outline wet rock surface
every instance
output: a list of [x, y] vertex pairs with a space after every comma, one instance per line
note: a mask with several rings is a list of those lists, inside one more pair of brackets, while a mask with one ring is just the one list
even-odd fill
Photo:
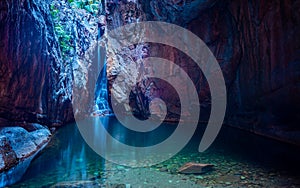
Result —
[[16, 165], [17, 163], [17, 158], [16, 153], [15, 153], [10, 145], [9, 141], [7, 140], [6, 136], [1, 136], [0, 138], [1, 142], [0, 147], [1, 145], [1, 150], [0, 167], [1, 171], [6, 170], [7, 170], [11, 167]]
[[22, 176], [25, 172], [31, 161], [38, 152], [47, 145], [50, 139], [51, 134], [48, 128], [44, 127], [40, 125], [37, 129], [30, 132], [20, 127], [6, 127], [0, 128], [0, 175], [1, 179], [0, 186], [4, 186], [7, 185], [12, 184], [21, 179]]
[[[72, 8], [69, 2], [61, 1], [39, 1], [41, 0], [27, 1], [14, 0], [0, 2], [0, 96], [0, 127], [1, 131], [0, 162], [0, 175], [5, 179], [0, 183], [11, 184], [20, 179], [27, 168], [31, 160], [42, 147], [49, 141], [50, 131], [43, 126], [48, 126], [52, 130], [66, 123], [74, 120], [71, 104], [72, 97], [76, 100], [86, 100], [84, 91], [80, 92], [76, 96], [72, 94], [73, 85], [80, 89], [87, 87], [86, 79], [83, 75], [89, 66], [89, 60], [90, 56], [86, 55], [87, 49], [94, 44], [98, 34], [98, 22], [101, 22], [93, 14], [83, 9]], [[74, 84], [74, 77], [78, 78], [75, 83], [78, 85]]]
[[0, 70], [1, 74], [0, 79], [0, 117], [8, 120], [11, 122], [33, 122], [50, 125], [59, 125], [72, 120], [72, 111], [70, 111], [70, 97], [69, 93], [71, 75], [67, 75], [68, 72], [63, 67], [57, 41], [55, 40], [54, 27], [49, 8], [48, 2], [36, 0], [32, 2], [15, 0], [13, 1], [1, 1], [0, 6], [1, 11], [0, 22], [0, 63]]
[[[98, 36], [97, 27], [107, 24], [109, 30], [126, 24], [148, 20], [159, 20], [184, 26], [202, 39], [215, 55], [223, 71], [228, 91], [228, 111], [226, 123], [279, 139], [299, 144], [299, 53], [300, 38], [298, 34], [300, 29], [299, 1], [277, 1], [273, 3], [257, 1], [250, 2], [238, 1], [233, 2], [221, 1], [200, 1], [196, 0], [160, 1], [150, 0], [142, 1], [107, 1], [107, 13], [98, 18], [84, 9], [74, 8], [66, 1], [40, 1], [2, 0], [0, 4], [0, 125], [1, 129], [0, 169], [5, 171], [19, 163], [22, 158], [31, 159], [49, 135], [48, 130], [42, 128], [39, 124], [56, 127], [73, 120], [71, 105], [72, 99], [87, 103], [89, 94], [86, 89], [91, 89], [87, 82], [91, 76], [88, 71], [96, 67], [90, 67], [91, 55], [84, 52], [96, 43], [91, 42]], [[150, 44], [146, 44], [141, 41], [139, 45], [128, 47], [119, 53], [108, 49], [108, 56], [114, 54], [120, 58], [120, 62], [108, 57], [108, 75], [110, 84], [114, 81], [125, 83], [115, 90], [120, 103], [131, 101], [130, 105], [133, 111], [143, 117], [149, 116], [150, 102], [156, 97], [169, 101], [167, 105], [169, 118], [177, 119], [180, 112], [180, 103], [169, 85], [161, 81], [149, 78], [151, 75], [141, 69], [149, 67], [141, 61], [137, 61], [149, 56], [157, 56], [171, 60], [182, 67], [194, 81], [200, 97], [201, 106], [208, 110], [210, 106], [209, 89], [203, 76], [192, 61], [185, 55], [170, 47]], [[248, 186], [260, 186], [253, 181], [258, 177], [248, 174], [254, 170], [250, 167], [245, 173], [224, 175], [221, 180], [209, 179], [213, 183], [217, 181], [223, 186], [232, 186], [241, 181]], [[290, 185], [290, 179], [284, 180], [276, 175], [271, 185]], [[122, 71], [130, 76], [127, 80], [114, 78]], [[75, 80], [78, 95], [72, 96], [73, 76]], [[49, 3], [53, 3], [53, 10], [58, 11], [55, 23]], [[173, 173], [175, 168], [162, 167], [160, 171]], [[161, 109], [153, 102], [153, 111], [159, 114]], [[176, 69], [165, 73], [171, 76], [176, 76]], [[130, 98], [123, 93], [128, 90], [133, 90]], [[191, 102], [190, 112], [183, 112], [188, 116], [191, 112], [195, 103]], [[63, 27], [64, 35], [59, 34], [56, 30]], [[197, 181], [201, 184], [203, 176], [197, 176]], [[78, 113], [85, 112], [90, 109], [79, 109]], [[22, 168], [26, 169], [29, 163], [24, 162]], [[129, 111], [129, 106], [123, 106], [124, 111]], [[264, 179], [269, 177], [263, 177], [259, 182], [264, 185]], [[136, 85], [132, 84], [136, 80], [141, 81]], [[17, 128], [7, 128], [8, 124]], [[188, 91], [183, 86], [182, 90], [187, 92], [188, 97]], [[68, 45], [63, 46], [62, 42]]]
[[90, 188], [97, 187], [114, 188], [131, 188], [130, 184], [119, 184], [117, 183], [113, 184], [114, 183], [107, 184], [100, 184], [94, 181], [72, 181], [68, 182], [61, 182], [56, 184], [50, 187], [53, 188], [75, 188], [73, 187], [82, 188]]
[[69, 182], [61, 182], [56, 184], [50, 187], [53, 188], [65, 188], [80, 187], [96, 187], [100, 185], [96, 183], [91, 181], [71, 181]]
[[[233, 2], [209, 0], [205, 1], [194, 0], [190, 1], [186, 0], [172, 1], [165, 0], [159, 1], [151, 0], [141, 2], [109, 2], [108, 25], [110, 29], [130, 23], [127, 18], [134, 15], [140, 15], [137, 21], [163, 21], [185, 27], [201, 38], [208, 46], [218, 61], [224, 75], [228, 95], [226, 123], [257, 133], [293, 143], [299, 144], [299, 107], [294, 105], [299, 103], [299, 44], [300, 18], [298, 13], [299, 2], [290, 1], [269, 3], [260, 1], [248, 2], [237, 1]], [[142, 61], [137, 62], [134, 58], [124, 58], [119, 62], [113, 59], [108, 62], [108, 75], [112, 75], [111, 81], [126, 65], [131, 72], [127, 73], [130, 79], [126, 80], [126, 84], [120, 84], [117, 94], [121, 102], [128, 100], [123, 91], [132, 89], [133, 93], [130, 99], [133, 112], [145, 117], [149, 116], [149, 105], [155, 96], [166, 101], [168, 111], [167, 119], [179, 119], [180, 109], [180, 103], [175, 91], [167, 83], [157, 79], [150, 78], [151, 74], [147, 74], [147, 64]], [[161, 57], [172, 61], [186, 71], [194, 83], [199, 95], [202, 114], [201, 121], [207, 121], [210, 109], [210, 91], [206, 79], [197, 65], [186, 55], [172, 47], [156, 44], [147, 44], [145, 57]], [[169, 77], [180, 77], [175, 69], [168, 67], [161, 67]], [[189, 101], [191, 106], [188, 112], [184, 112], [184, 115], [189, 116], [197, 105], [198, 101]], [[189, 100], [189, 90], [182, 84], [181, 92], [185, 92], [186, 100]], [[133, 51], [141, 53], [134, 48], [124, 50], [125, 55]], [[161, 110], [156, 105], [152, 111], [157, 113]], [[140, 83], [135, 86], [129, 84], [136, 80]], [[172, 40], [172, 32], [165, 40]], [[131, 10], [131, 6], [136, 8]], [[136, 12], [132, 15], [131, 11]]]
[[209, 164], [194, 163], [190, 162], [191, 163], [187, 163], [183, 165], [183, 166], [178, 169], [178, 172], [184, 174], [202, 174], [207, 172], [213, 170], [213, 166], [215, 165]]
[[[175, 187], [196, 187], [200, 188], [205, 187], [215, 187], [219, 188], [226, 187], [250, 187], [254, 188], [265, 187], [272, 187], [276, 188], [285, 187], [297, 188], [300, 184], [298, 175], [292, 175], [286, 171], [279, 171], [275, 169], [265, 168], [258, 164], [254, 164], [242, 159], [233, 158], [228, 155], [222, 155], [224, 151], [220, 151], [220, 153], [207, 153], [204, 155], [200, 155], [197, 153], [186, 155], [188, 154], [180, 154], [161, 164], [156, 165], [152, 167], [142, 168], [131, 168], [108, 163], [106, 165], [106, 172], [95, 172], [102, 175], [91, 176], [88, 181], [79, 181], [63, 182], [53, 185], [53, 187], [80, 187], [99, 186], [107, 188], [121, 187], [128, 188], [126, 187], [135, 188], [143, 187], [147, 188], [160, 187], [164, 188]], [[188, 161], [208, 162], [215, 164], [215, 170], [204, 174], [180, 174], [175, 170]]]
[[[111, 184], [120, 184], [124, 185], [129, 184], [132, 188], [147, 187], [161, 187], [165, 188], [174, 187], [260, 187], [299, 187], [300, 174], [295, 164], [299, 164], [299, 148], [293, 147], [289, 149], [288, 145], [271, 140], [259, 138], [246, 132], [231, 128], [224, 128], [218, 139], [211, 148], [203, 153], [197, 152], [199, 142], [195, 140], [183, 150], [165, 162], [150, 167], [140, 168], [132, 168], [114, 164], [110, 162], [106, 161], [89, 148], [76, 130], [76, 127], [66, 126], [61, 129], [54, 135], [47, 147], [33, 163], [22, 181], [11, 187], [41, 186], [50, 187], [65, 182], [72, 184], [86, 182], [104, 187]], [[203, 174], [180, 174], [177, 170], [185, 164], [189, 162], [214, 165], [214, 170]], [[200, 139], [199, 135], [195, 135], [195, 139]], [[276, 145], [278, 148], [270, 147]], [[71, 135], [70, 139], [67, 135]]]
[[[291, 187], [295, 187], [299, 186], [298, 175], [291, 176], [289, 172], [285, 171], [279, 171], [275, 169], [265, 168], [258, 164], [249, 163], [249, 161], [233, 157], [228, 157], [231, 155], [229, 154], [224, 155], [223, 151], [220, 150], [220, 153], [209, 153], [199, 155], [195, 153], [188, 156], [184, 154], [180, 154], [165, 162], [156, 166], [156, 169], [159, 170], [165, 168], [167, 173], [170, 173], [179, 176], [183, 180], [189, 180], [191, 181], [200, 187], [282, 187], [283, 185]], [[179, 174], [173, 169], [179, 168], [181, 164], [184, 164], [184, 162], [188, 162], [190, 160], [197, 162], [207, 163], [207, 162], [215, 164], [214, 171], [199, 175], [195, 174]]]

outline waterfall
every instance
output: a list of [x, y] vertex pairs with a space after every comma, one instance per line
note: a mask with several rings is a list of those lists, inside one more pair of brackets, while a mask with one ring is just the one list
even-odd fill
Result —
[[106, 115], [111, 114], [111, 111], [110, 106], [108, 102], [108, 86], [107, 81], [106, 56], [101, 49], [101, 47], [98, 47], [98, 68], [102, 67], [103, 64], [103, 67], [101, 71], [100, 69], [100, 73], [96, 84], [95, 95], [95, 100], [96, 108], [94, 113], [97, 115]]
[[[106, 58], [106, 50], [98, 44], [97, 55], [97, 68], [98, 68], [100, 72], [99, 76], [97, 80], [95, 91], [95, 104], [94, 115], [98, 115], [102, 116], [103, 115], [107, 115], [111, 114], [112, 110], [111, 112], [110, 106], [108, 102], [108, 88], [107, 77]], [[98, 40], [101, 38], [104, 33], [104, 28], [100, 25], [99, 24], [98, 36]]]

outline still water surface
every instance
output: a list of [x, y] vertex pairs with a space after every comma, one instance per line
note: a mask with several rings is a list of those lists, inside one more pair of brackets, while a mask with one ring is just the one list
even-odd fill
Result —
[[[295, 187], [300, 186], [298, 168], [300, 165], [300, 152], [299, 147], [289, 145], [257, 136], [240, 130], [224, 126], [223, 127], [217, 139], [209, 149], [203, 153], [198, 153], [197, 150], [205, 125], [199, 124], [196, 132], [189, 144], [178, 154], [164, 163], [154, 166], [148, 168], [180, 179], [177, 181], [190, 181], [199, 187], [204, 186], [211, 186], [222, 187], [226, 186], [239, 187]], [[49, 187], [57, 184], [61, 182], [88, 181], [97, 182], [97, 185], [106, 185], [109, 181], [110, 177], [116, 177], [123, 173], [124, 177], [130, 168], [113, 164], [105, 160], [94, 152], [84, 141], [80, 134], [76, 124], [70, 124], [59, 129], [54, 135], [51, 141], [48, 145], [32, 162], [23, 179], [12, 187]], [[100, 119], [110, 134], [119, 140], [130, 145], [143, 146], [153, 145], [160, 142], [174, 131], [176, 124], [169, 123], [165, 123], [159, 127], [156, 131], [148, 134], [137, 134], [125, 128], [117, 121], [115, 117], [104, 117]], [[204, 163], [210, 163], [215, 165], [215, 170], [206, 174], [200, 175], [180, 175], [175, 171], [183, 164], [190, 161]], [[169, 181], [163, 178], [157, 177], [156, 183], [157, 187], [169, 187], [164, 183]], [[120, 178], [117, 183], [142, 184], [136, 186], [146, 187], [144, 182], [130, 182], [130, 179], [123, 182]], [[139, 173], [139, 176], [147, 176], [151, 174], [143, 174]], [[102, 141], [105, 142], [105, 136]], [[174, 183], [173, 187], [177, 187]]]

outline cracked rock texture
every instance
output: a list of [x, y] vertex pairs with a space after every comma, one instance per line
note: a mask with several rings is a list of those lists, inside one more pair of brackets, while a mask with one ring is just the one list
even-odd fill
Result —
[[[262, 1], [192, 0], [108, 0], [106, 6], [106, 21], [108, 30], [134, 22], [155, 20], [176, 24], [186, 28], [198, 36], [205, 42], [217, 59], [223, 71], [228, 95], [225, 123], [279, 139], [299, 144], [300, 100], [300, 2], [289, 0]], [[55, 127], [74, 120], [70, 101], [76, 100], [83, 104], [90, 103], [85, 110], [78, 108], [75, 114], [90, 111], [94, 105], [88, 99], [95, 84], [89, 79], [95, 76], [89, 73], [97, 67], [92, 66], [91, 52], [85, 51], [96, 44], [92, 42], [97, 38], [97, 27], [103, 23], [83, 9], [72, 9], [67, 1], [15, 0], [1, 0], [0, 5], [0, 124], [1, 130], [0, 169], [6, 172], [15, 166], [23, 156], [31, 158], [48, 136], [48, 129], [37, 128], [39, 124]], [[201, 105], [202, 120], [207, 120], [210, 108], [210, 96], [208, 84], [201, 72], [188, 56], [171, 47], [157, 44], [147, 44], [141, 40], [139, 44], [127, 47], [119, 51], [112, 50], [108, 45], [107, 52], [108, 80], [111, 90], [113, 81], [119, 82], [119, 87], [109, 93], [115, 93], [119, 102], [128, 104], [120, 108], [124, 111], [129, 111], [130, 107], [136, 115], [146, 119], [151, 111], [159, 114], [163, 107], [156, 101], [151, 103], [156, 96], [167, 102], [168, 118], [179, 118], [180, 110], [180, 103], [173, 87], [161, 80], [151, 78], [149, 71], [152, 66], [142, 61], [146, 56], [160, 57], [171, 60], [188, 73], [198, 91]], [[59, 9], [59, 22], [71, 36], [73, 50], [62, 54], [49, 6], [52, 2]], [[24, 146], [26, 152], [21, 150], [9, 137], [17, 139], [9, 134], [9, 129], [17, 135], [30, 135]], [[163, 68], [171, 77], [177, 74], [176, 69]], [[183, 85], [182, 90], [188, 97], [189, 91]], [[192, 114], [194, 108], [190, 108], [184, 115]], [[132, 91], [129, 97], [125, 95], [126, 91]], [[172, 40], [172, 33], [165, 39]], [[135, 37], [142, 38], [144, 32]], [[72, 93], [73, 85], [77, 95]], [[191, 106], [195, 104], [191, 100]], [[120, 76], [121, 71], [124, 77]]]
[[1, 11], [0, 22], [0, 105], [0, 117], [10, 121], [27, 122], [37, 122], [51, 126], [67, 122], [72, 119], [72, 112], [70, 109], [70, 102], [71, 100], [69, 91], [71, 75], [66, 75], [67, 71], [61, 62], [61, 58], [58, 49], [58, 45], [55, 39], [52, 20], [50, 14], [48, 2], [36, 0], [32, 1], [24, 1], [15, 0], [11, 1], [1, 1], [0, 6]]
[[[109, 1], [110, 11], [108, 15], [108, 25], [112, 25], [108, 30], [131, 22], [146, 21], [162, 21], [179, 25], [188, 29], [201, 38], [214, 54], [222, 69], [226, 84], [228, 97], [225, 123], [249, 130], [253, 132], [294, 143], [300, 144], [299, 135], [300, 110], [299, 105], [300, 97], [300, 34], [300, 5], [299, 1], [238, 1], [198, 0], [178, 0], [174, 1], [164, 0], [159, 1], [153, 0], [143, 1]], [[146, 110], [139, 110], [148, 106], [155, 96], [167, 101], [168, 113], [169, 118], [179, 118], [180, 110], [180, 103], [176, 94], [166, 82], [149, 78], [148, 73], [139, 67], [147, 69], [147, 65], [137, 63], [129, 74], [128, 78], [140, 81], [132, 90], [131, 106], [135, 112], [142, 113], [150, 113]], [[210, 104], [210, 95], [208, 85], [200, 70], [188, 56], [173, 48], [167, 46], [155, 44], [148, 44], [146, 56], [161, 57], [173, 61], [186, 71], [195, 84], [198, 91], [201, 105], [202, 120], [207, 120], [209, 116]], [[108, 75], [117, 75], [122, 66], [122, 61], [127, 62], [125, 57], [119, 61], [109, 60]], [[176, 70], [166, 68], [166, 73], [176, 77]], [[188, 96], [189, 91], [183, 86], [181, 91]], [[118, 98], [127, 98], [122, 92], [118, 92]], [[124, 84], [118, 91], [125, 91], [128, 86]], [[172, 32], [165, 40], [172, 40]], [[185, 115], [191, 114], [194, 108], [191, 108]], [[135, 47], [126, 51], [136, 51]], [[138, 10], [129, 8], [138, 6]], [[135, 15], [140, 15], [137, 20]], [[160, 111], [159, 108], [152, 111]], [[132, 62], [127, 65], [131, 67]]]
[[[83, 9], [74, 9], [65, 1], [16, 0], [8, 1], [4, 0], [0, 2], [0, 130], [1, 143], [0, 150], [0, 174], [2, 182], [1, 186], [14, 183], [20, 179], [30, 163], [33, 157], [37, 154], [39, 150], [45, 146], [49, 139], [50, 133], [48, 128], [58, 127], [69, 122], [74, 121], [73, 112], [71, 104], [72, 99], [79, 100], [84, 103], [86, 94], [83, 88], [88, 87], [87, 81], [88, 77], [84, 77], [85, 71], [89, 69], [89, 57], [86, 53], [87, 49], [94, 44], [98, 33], [98, 19]], [[59, 35], [56, 31], [57, 24], [65, 29], [70, 35], [69, 41], [73, 49], [65, 53], [61, 47]], [[55, 21], [51, 15], [51, 4], [58, 9], [60, 21]], [[72, 92], [73, 86], [79, 90], [75, 96]]]
[[25, 172], [31, 161], [34, 157], [40, 150], [46, 146], [50, 139], [51, 134], [49, 130], [45, 127], [36, 124], [34, 130], [28, 131], [21, 127], [4, 127], [0, 129], [0, 180], [1, 178], [0, 186], [10, 185], [20, 180], [22, 176]]

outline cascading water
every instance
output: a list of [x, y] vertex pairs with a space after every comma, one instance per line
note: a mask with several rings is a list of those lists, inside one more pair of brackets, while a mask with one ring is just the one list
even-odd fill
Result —
[[101, 67], [101, 63], [103, 63], [103, 68], [100, 73], [97, 82], [95, 92], [95, 97], [96, 109], [95, 113], [98, 115], [106, 115], [111, 114], [111, 110], [108, 101], [108, 86], [107, 82], [106, 63], [106, 56], [101, 53], [101, 50], [98, 50], [98, 67]]
[[[102, 66], [103, 67], [100, 71], [100, 73], [96, 84], [95, 93], [95, 104], [94, 115], [108, 115], [112, 113], [110, 106], [108, 102], [108, 89], [107, 78], [106, 59], [106, 51], [99, 45], [98, 44], [97, 54], [97, 58], [98, 68], [99, 70]], [[99, 27], [99, 31], [98, 35], [100, 39], [104, 33], [104, 31], [103, 27]]]

